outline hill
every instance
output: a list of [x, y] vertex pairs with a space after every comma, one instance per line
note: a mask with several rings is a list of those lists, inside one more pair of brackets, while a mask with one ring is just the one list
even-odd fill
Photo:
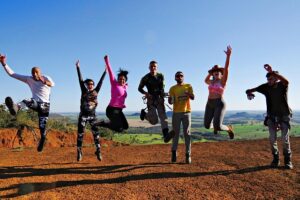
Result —
[[[98, 162], [94, 154], [94, 148], [89, 146], [83, 149], [83, 158], [82, 162], [76, 162], [76, 147], [51, 147], [51, 139], [50, 137], [43, 153], [38, 153], [35, 148], [13, 149], [0, 147], [0, 198], [33, 199], [169, 199], [300, 199], [300, 181], [299, 177], [300, 155], [300, 138], [291, 138], [293, 151], [294, 170], [272, 169], [268, 166], [271, 160], [268, 139], [247, 141], [229, 141], [192, 144], [192, 164], [188, 165], [184, 163], [184, 146], [179, 144], [178, 157], [178, 163], [174, 164], [170, 163], [170, 144], [162, 145], [121, 146], [110, 143], [102, 144], [103, 161]], [[66, 134], [64, 141], [68, 141], [70, 134]], [[52, 135], [61, 136], [57, 133]]]

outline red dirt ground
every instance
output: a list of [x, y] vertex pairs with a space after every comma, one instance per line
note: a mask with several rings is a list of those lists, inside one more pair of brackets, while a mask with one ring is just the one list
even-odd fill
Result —
[[[15, 134], [15, 130], [1, 130], [0, 135], [0, 142], [2, 146], [0, 150], [0, 199], [7, 199], [11, 198], [20, 199], [240, 199], [300, 199], [300, 138], [291, 138], [293, 153], [293, 161], [295, 169], [291, 170], [280, 169], [272, 169], [268, 167], [271, 160], [268, 140], [238, 141], [199, 143], [192, 143], [192, 164], [188, 165], [184, 163], [184, 146], [180, 144], [178, 152], [178, 161], [175, 165], [170, 163], [170, 144], [164, 145], [122, 146], [109, 141], [102, 143], [103, 161], [99, 162], [96, 158], [93, 147], [85, 147], [82, 162], [76, 162], [76, 147], [69, 147], [75, 144], [75, 134], [64, 134], [57, 132], [49, 132], [47, 144], [42, 154], [37, 152], [35, 142], [29, 142], [34, 139], [30, 134], [24, 139], [26, 148], [21, 149], [17, 148], [11, 149], [11, 142]], [[85, 143], [92, 143], [91, 134], [86, 134]], [[280, 160], [283, 164], [283, 156]]]

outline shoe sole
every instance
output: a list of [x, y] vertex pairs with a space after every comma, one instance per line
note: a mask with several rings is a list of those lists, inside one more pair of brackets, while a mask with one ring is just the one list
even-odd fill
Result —
[[169, 137], [165, 138], [164, 141], [166, 143], [168, 143], [173, 137], [174, 139], [175, 133], [174, 129], [173, 131], [172, 129], [169, 133]]
[[16, 114], [16, 110], [14, 108], [15, 105], [11, 97], [6, 97], [5, 99], [5, 103], [7, 107], [9, 110], [10, 114], [15, 116]]
[[42, 152], [46, 141], [46, 138], [42, 139], [40, 139], [40, 141], [38, 145], [37, 150], [38, 152]]
[[234, 135], [233, 126], [232, 125], [228, 125], [229, 130], [228, 133], [230, 139], [234, 139]]

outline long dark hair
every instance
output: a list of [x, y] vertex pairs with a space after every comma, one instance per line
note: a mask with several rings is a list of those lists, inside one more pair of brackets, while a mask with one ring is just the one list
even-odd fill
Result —
[[128, 71], [121, 68], [120, 68], [117, 75], [118, 79], [119, 79], [120, 76], [124, 76], [126, 80], [126, 83], [128, 79], [127, 75], [129, 72]]

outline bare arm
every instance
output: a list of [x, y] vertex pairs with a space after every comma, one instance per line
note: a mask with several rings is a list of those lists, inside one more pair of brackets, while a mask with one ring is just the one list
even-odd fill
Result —
[[287, 86], [289, 85], [289, 81], [283, 76], [281, 75], [277, 72], [273, 71], [271, 66], [269, 64], [265, 64], [264, 66], [265, 70], [272, 74], [272, 76], [273, 76], [279, 80], [283, 83], [283, 85]]
[[206, 77], [204, 81], [207, 85], [210, 85], [211, 81], [210, 79], [211, 75], [210, 72]]
[[41, 76], [40, 79], [41, 82], [46, 85], [50, 87], [53, 87], [55, 84], [54, 83], [49, 77]]
[[230, 60], [232, 49], [230, 45], [226, 47], [228, 48], [226, 49], [228, 50], [224, 51], [226, 55], [226, 59], [225, 63], [224, 72], [221, 82], [223, 86], [225, 86], [227, 82], [228, 78], [229, 70]]

